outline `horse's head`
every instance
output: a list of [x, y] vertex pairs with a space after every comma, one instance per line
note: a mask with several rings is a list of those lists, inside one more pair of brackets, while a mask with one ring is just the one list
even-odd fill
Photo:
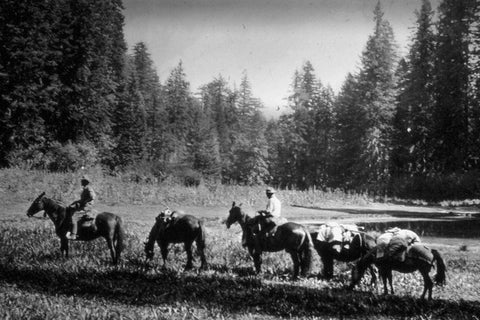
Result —
[[43, 200], [45, 196], [45, 192], [42, 192], [33, 202], [27, 211], [27, 216], [30, 217], [43, 210], [44, 210], [44, 204]]
[[229, 215], [226, 221], [226, 224], [227, 228], [231, 228], [229, 227], [236, 222], [242, 221], [241, 220], [243, 215], [244, 215], [241, 209], [241, 205], [243, 204], [239, 204], [237, 207], [234, 201], [232, 207], [229, 211]]

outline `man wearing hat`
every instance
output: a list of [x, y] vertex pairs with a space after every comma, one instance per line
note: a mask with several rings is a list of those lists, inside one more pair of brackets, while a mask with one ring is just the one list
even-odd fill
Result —
[[276, 197], [274, 188], [269, 187], [266, 189], [266, 193], [268, 200], [266, 210], [262, 210], [258, 212], [265, 218], [265, 227], [263, 231], [266, 236], [273, 236], [274, 234], [275, 226], [282, 223], [285, 219], [281, 218], [281, 204], [280, 200]]
[[83, 211], [83, 216], [79, 219], [75, 219], [75, 221], [72, 221], [72, 227], [71, 232], [66, 233], [67, 239], [72, 240], [76, 240], [77, 235], [78, 223], [79, 220], [89, 218], [89, 214], [93, 207], [94, 202], [95, 198], [95, 193], [93, 189], [90, 184], [90, 179], [85, 174], [81, 179], [81, 184], [83, 188], [80, 198], [81, 199], [74, 202], [68, 207], [75, 212]]

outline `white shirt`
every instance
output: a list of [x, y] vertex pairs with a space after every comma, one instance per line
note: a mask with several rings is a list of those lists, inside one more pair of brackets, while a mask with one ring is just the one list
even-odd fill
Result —
[[274, 195], [272, 195], [271, 198], [268, 199], [266, 210], [269, 213], [274, 217], [280, 217], [281, 215], [281, 203], [279, 199]]

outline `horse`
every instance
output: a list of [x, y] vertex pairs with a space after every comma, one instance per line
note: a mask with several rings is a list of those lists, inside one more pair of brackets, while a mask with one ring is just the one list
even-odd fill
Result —
[[253, 218], [243, 212], [241, 205], [236, 206], [234, 201], [232, 207], [229, 211], [229, 215], [226, 221], [227, 228], [230, 228], [231, 225], [238, 222], [242, 229], [246, 241], [245, 245], [253, 259], [257, 275], [262, 272], [261, 267], [262, 260], [261, 256], [263, 251], [272, 252], [277, 252], [283, 250], [290, 254], [293, 261], [294, 268], [293, 273], [293, 279], [297, 279], [300, 271], [302, 276], [306, 277], [311, 268], [312, 264], [313, 243], [309, 231], [303, 226], [293, 222], [289, 222], [279, 225], [274, 235], [267, 238], [262, 239], [253, 233], [251, 229], [252, 224], [258, 221], [257, 217]]
[[[344, 246], [339, 250], [335, 250], [334, 246], [339, 245], [342, 243], [322, 241], [318, 240], [318, 236], [319, 232], [311, 232], [310, 234], [313, 241], [314, 247], [322, 261], [323, 269], [323, 274], [319, 274], [319, 279], [322, 275], [326, 279], [331, 279], [333, 275], [334, 260], [345, 262], [352, 262], [357, 260], [364, 256], [372, 249], [376, 246], [376, 239], [374, 236], [362, 231], [351, 231], [353, 235], [352, 239], [348, 244], [348, 249]], [[375, 272], [372, 266], [369, 266], [370, 273], [372, 276], [372, 283], [376, 282], [376, 277]]]
[[444, 285], [446, 281], [446, 266], [439, 252], [435, 249], [431, 249], [420, 243], [409, 246], [404, 261], [389, 259], [376, 259], [376, 248], [372, 249], [363, 257], [359, 260], [352, 270], [352, 278], [350, 288], [351, 290], [359, 282], [363, 275], [367, 266], [375, 264], [383, 281], [384, 290], [384, 294], [388, 295], [387, 279], [389, 283], [391, 294], [394, 294], [392, 282], [392, 270], [404, 273], [412, 273], [418, 270], [423, 277], [424, 283], [424, 289], [420, 299], [424, 299], [428, 291], [428, 299], [432, 300], [432, 294], [433, 282], [429, 275], [432, 267], [436, 263], [437, 272], [434, 279], [436, 285]]
[[185, 271], [192, 269], [194, 260], [192, 252], [192, 244], [196, 241], [197, 252], [201, 259], [201, 270], [205, 269], [207, 265], [205, 254], [205, 239], [206, 233], [202, 221], [192, 215], [176, 215], [175, 211], [171, 215], [167, 215], [163, 212], [156, 217], [155, 222], [150, 232], [147, 240], [144, 244], [144, 249], [148, 260], [152, 260], [154, 256], [154, 245], [156, 241], [161, 250], [164, 268], [166, 264], [169, 248], [168, 250], [169, 243], [183, 243], [187, 256], [187, 263], [185, 267]]
[[[82, 241], [90, 241], [100, 237], [105, 238], [111, 255], [112, 263], [117, 265], [121, 257], [121, 253], [124, 247], [123, 243], [125, 236], [122, 219], [113, 213], [105, 212], [97, 214], [93, 222], [89, 226], [79, 225], [77, 240]], [[51, 219], [55, 226], [56, 235], [60, 238], [60, 250], [63, 257], [68, 258], [69, 252], [68, 240], [66, 236], [67, 232], [71, 230], [72, 218], [74, 211], [72, 208], [68, 208], [45, 196], [45, 191], [35, 199], [27, 211], [27, 216], [30, 217], [43, 210], [46, 215]]]

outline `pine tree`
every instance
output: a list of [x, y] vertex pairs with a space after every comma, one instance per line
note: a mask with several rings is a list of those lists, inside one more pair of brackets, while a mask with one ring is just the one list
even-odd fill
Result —
[[389, 179], [389, 164], [392, 129], [392, 121], [395, 108], [396, 84], [395, 73], [397, 62], [396, 46], [392, 29], [385, 17], [379, 1], [374, 9], [374, 20], [375, 24], [374, 33], [369, 38], [361, 58], [361, 67], [358, 78], [358, 86], [360, 97], [359, 106], [365, 113], [364, 133], [359, 136], [363, 138], [360, 148], [363, 152], [357, 160], [360, 166], [355, 179], [366, 186], [379, 187]]
[[365, 109], [361, 107], [360, 100], [361, 94], [358, 83], [358, 76], [348, 74], [335, 103], [334, 136], [334, 141], [332, 149], [333, 157], [331, 169], [331, 180], [332, 187], [339, 188], [341, 187], [347, 190], [356, 189], [362, 185], [358, 172], [363, 170], [363, 165], [360, 161], [363, 151], [363, 147], [365, 139], [365, 128], [367, 124], [367, 114]]
[[424, 174], [430, 171], [430, 162], [432, 151], [432, 112], [434, 100], [433, 87], [434, 68], [435, 38], [432, 19], [433, 13], [429, 0], [423, 0], [420, 12], [416, 12], [417, 19], [416, 26], [408, 56], [408, 62], [404, 61], [405, 65], [400, 65], [399, 69], [405, 69], [401, 72], [403, 80], [399, 84], [398, 91], [395, 132], [396, 139], [392, 143], [397, 152], [393, 157], [393, 170], [398, 174]]
[[265, 137], [266, 120], [261, 112], [262, 105], [260, 101], [253, 96], [251, 90], [251, 86], [246, 72], [244, 72], [237, 95], [237, 100], [236, 108], [238, 123], [236, 127], [236, 139], [234, 143], [233, 158], [232, 160], [233, 168], [229, 175], [236, 181], [249, 185], [262, 183], [269, 178], [268, 165], [266, 161], [268, 155], [267, 151], [268, 149]]
[[168, 162], [179, 164], [183, 162], [187, 157], [186, 142], [190, 126], [192, 114], [191, 112], [192, 106], [192, 99], [190, 89], [190, 85], [186, 78], [182, 62], [180, 61], [178, 65], [172, 70], [165, 84], [164, 92], [166, 119], [166, 136], [165, 134], [166, 145], [169, 156]]
[[115, 122], [114, 131], [118, 141], [114, 151], [116, 158], [113, 165], [123, 168], [128, 168], [140, 161], [146, 160], [146, 112], [143, 97], [140, 91], [137, 77], [135, 70], [131, 70], [129, 75], [125, 82], [121, 92], [119, 103], [115, 113]]
[[471, 40], [469, 32], [473, 17], [473, 7], [475, 1], [465, 0], [461, 1], [445, 0], [439, 5], [439, 16], [437, 46], [436, 50], [434, 90], [435, 94], [435, 106], [433, 111], [435, 148], [433, 156], [434, 169], [441, 173], [449, 173], [468, 168], [469, 148], [471, 139], [469, 129], [471, 125], [470, 121], [469, 80], [471, 72], [469, 68], [469, 49]]
[[200, 91], [205, 112], [209, 112], [214, 123], [218, 140], [222, 178], [225, 183], [233, 178], [229, 176], [231, 165], [231, 154], [233, 150], [233, 145], [238, 131], [234, 129], [238, 126], [237, 114], [235, 108], [235, 93], [229, 88], [225, 79], [221, 75], [209, 83], [201, 87]]
[[145, 108], [147, 115], [147, 132], [148, 158], [150, 162], [157, 162], [163, 159], [163, 136], [165, 131], [164, 124], [164, 110], [162, 110], [162, 98], [161, 94], [162, 90], [158, 76], [145, 43], [139, 42], [134, 46], [133, 63], [138, 79], [139, 90], [143, 97]]

